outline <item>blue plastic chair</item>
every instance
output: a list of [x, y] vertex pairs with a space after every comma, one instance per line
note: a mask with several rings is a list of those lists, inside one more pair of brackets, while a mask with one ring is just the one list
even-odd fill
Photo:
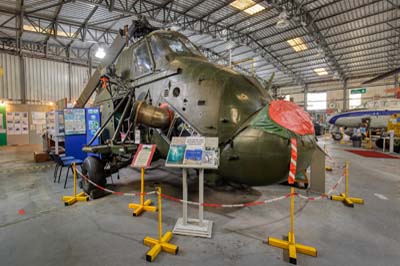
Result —
[[70, 168], [72, 172], [72, 164], [75, 163], [76, 165], [80, 165], [84, 162], [83, 161], [79, 159], [75, 159], [74, 157], [70, 156], [64, 157], [64, 161], [59, 155], [54, 154], [53, 156], [57, 164], [57, 171], [55, 171], [54, 182], [56, 181], [56, 177], [58, 169], [59, 167], [60, 169], [60, 171], [58, 175], [58, 181], [56, 182], [60, 183], [61, 173], [62, 175], [62, 170], [64, 167], [68, 167], [66, 176], [65, 181], [64, 188], [66, 188], [67, 180]]
[[[70, 168], [72, 173], [73, 169], [72, 168], [74, 162], [76, 166], [77, 165], [82, 165], [83, 161], [79, 159], [72, 159], [70, 160], [66, 160], [62, 162], [64, 162], [64, 166], [68, 166], [68, 167], [65, 179], [64, 188], [65, 190], [67, 182]], [[59, 180], [58, 181], [59, 183]]]

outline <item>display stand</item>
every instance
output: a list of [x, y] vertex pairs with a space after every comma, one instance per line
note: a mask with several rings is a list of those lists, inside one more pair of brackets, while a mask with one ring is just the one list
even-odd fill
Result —
[[173, 230], [173, 233], [183, 235], [197, 236], [201, 237], [212, 238], [212, 228], [213, 222], [209, 220], [205, 220], [204, 217], [204, 169], [199, 169], [199, 200], [198, 219], [194, 218], [188, 218], [188, 199], [187, 172], [187, 168], [183, 168], [182, 173], [183, 181], [182, 179], [183, 191], [183, 216], [177, 220], [176, 224]]
[[129, 203], [127, 208], [134, 209], [133, 216], [140, 216], [144, 211], [157, 212], [157, 207], [149, 205], [152, 203], [151, 199], [147, 199], [146, 202], [144, 198], [145, 193], [144, 188], [144, 180], [145, 168], [150, 167], [152, 159], [156, 150], [156, 145], [148, 145], [140, 144], [134, 157], [131, 164], [132, 168], [140, 169], [141, 173], [141, 186], [140, 199], [140, 203]]
[[[186, 138], [173, 138], [167, 158], [166, 165], [167, 167], [182, 168], [183, 207], [182, 212], [182, 217], [179, 217], [172, 232], [176, 234], [212, 238], [212, 228], [213, 222], [209, 220], [204, 220], [204, 169], [218, 169], [219, 159], [218, 138], [190, 137]], [[199, 173], [199, 181], [198, 218], [188, 218], [188, 188], [187, 177], [188, 169], [196, 169]]]

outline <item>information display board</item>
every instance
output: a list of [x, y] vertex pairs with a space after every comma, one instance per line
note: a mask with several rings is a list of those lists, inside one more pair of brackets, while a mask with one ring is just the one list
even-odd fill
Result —
[[30, 130], [36, 132], [36, 134], [42, 134], [43, 132], [46, 128], [46, 113], [44, 112], [40, 112], [35, 111], [31, 112], [31, 120], [32, 122], [30, 126]]
[[[86, 144], [88, 144], [92, 139], [95, 135], [97, 131], [100, 127], [100, 109], [98, 108], [86, 108]], [[100, 138], [98, 137], [93, 140], [92, 144], [92, 146], [100, 144]], [[101, 156], [100, 154], [94, 153], [87, 153], [87, 156], [95, 156], [100, 158]]]
[[79, 109], [75, 108], [73, 109], [64, 109], [64, 117], [65, 135], [81, 135], [86, 134], [85, 112], [85, 109]]
[[218, 137], [173, 137], [170, 146], [166, 161], [166, 167], [187, 168], [194, 168], [213, 169], [217, 169], [219, 165], [219, 156]]
[[46, 113], [45, 118], [46, 116], [46, 129], [49, 135], [51, 136], [55, 136], [60, 137], [64, 136], [65, 132], [64, 119], [64, 115], [63, 111], [51, 111]]
[[131, 164], [131, 167], [136, 168], [146, 168], [150, 166], [151, 164], [152, 159], [156, 149], [156, 145], [150, 145], [140, 144]]
[[28, 113], [29, 112], [7, 112], [6, 116], [7, 122], [7, 134], [10, 135], [25, 135], [29, 134]]

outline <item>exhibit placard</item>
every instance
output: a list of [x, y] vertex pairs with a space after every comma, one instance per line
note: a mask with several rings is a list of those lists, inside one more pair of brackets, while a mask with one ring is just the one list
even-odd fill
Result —
[[64, 109], [64, 121], [65, 135], [79, 135], [86, 134], [85, 110], [86, 109], [77, 109], [73, 108], [75, 109]]
[[213, 169], [217, 169], [219, 164], [219, 156], [218, 137], [173, 137], [170, 146], [166, 161], [166, 167], [187, 168], [194, 168]]
[[152, 145], [140, 144], [131, 164], [131, 167], [136, 168], [145, 168], [150, 167], [152, 159], [156, 149], [156, 145]]

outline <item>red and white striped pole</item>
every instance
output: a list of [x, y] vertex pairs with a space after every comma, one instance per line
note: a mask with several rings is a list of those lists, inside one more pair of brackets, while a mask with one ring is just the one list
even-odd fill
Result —
[[295, 179], [297, 166], [297, 142], [296, 138], [291, 138], [291, 155], [289, 173], [288, 178], [288, 182], [289, 184], [293, 184], [295, 183]]

